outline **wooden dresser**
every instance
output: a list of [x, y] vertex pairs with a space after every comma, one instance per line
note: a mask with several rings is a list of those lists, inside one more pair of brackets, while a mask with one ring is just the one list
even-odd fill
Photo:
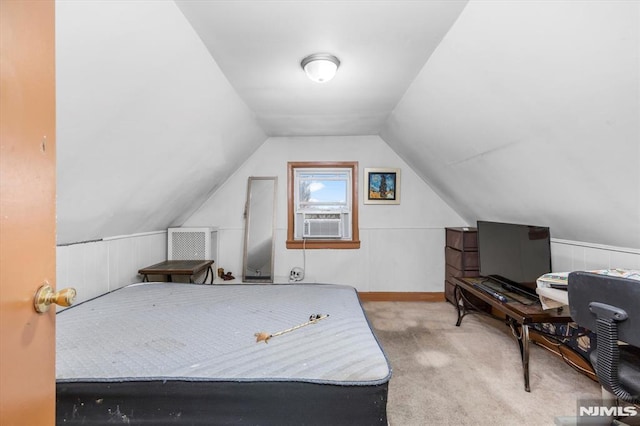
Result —
[[455, 303], [455, 298], [454, 293], [455, 285], [452, 279], [454, 277], [474, 277], [479, 275], [478, 245], [477, 242], [477, 229], [472, 227], [449, 227], [445, 229], [446, 235], [445, 258], [445, 297], [450, 303]]

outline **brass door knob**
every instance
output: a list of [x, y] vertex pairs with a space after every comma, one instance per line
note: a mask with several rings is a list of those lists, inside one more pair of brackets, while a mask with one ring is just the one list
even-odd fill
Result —
[[34, 298], [34, 307], [37, 313], [44, 313], [48, 311], [51, 304], [54, 304], [65, 307], [70, 306], [74, 303], [76, 295], [76, 290], [73, 288], [68, 288], [55, 292], [49, 284], [44, 284], [37, 291]]

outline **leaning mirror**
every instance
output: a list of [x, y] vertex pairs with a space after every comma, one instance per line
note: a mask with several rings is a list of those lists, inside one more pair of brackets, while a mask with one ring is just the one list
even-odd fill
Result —
[[275, 217], [277, 177], [249, 177], [248, 181], [247, 198], [245, 210], [245, 241], [243, 257], [243, 282], [273, 282], [273, 266], [274, 258], [273, 254], [274, 242]]

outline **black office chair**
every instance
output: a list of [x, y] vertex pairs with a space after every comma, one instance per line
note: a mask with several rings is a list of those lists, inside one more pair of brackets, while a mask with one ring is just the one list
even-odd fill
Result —
[[601, 386], [621, 400], [636, 404], [640, 402], [640, 281], [636, 280], [586, 272], [571, 272], [568, 278], [568, 292], [570, 315], [576, 323], [596, 333], [596, 348], [590, 353], [590, 359]]

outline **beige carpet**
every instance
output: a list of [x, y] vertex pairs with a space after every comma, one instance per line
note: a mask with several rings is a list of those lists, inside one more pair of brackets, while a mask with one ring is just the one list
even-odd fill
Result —
[[455, 326], [457, 316], [455, 307], [449, 303], [407, 302], [364, 302], [363, 306], [393, 369], [388, 402], [388, 418], [391, 426], [430, 425], [554, 425], [556, 417], [576, 416], [578, 399], [598, 399], [601, 395], [599, 385], [576, 371], [559, 358], [540, 347], [532, 344], [530, 359], [530, 393], [524, 391], [522, 367], [518, 345], [509, 328], [502, 321], [483, 315], [473, 314], [465, 316], [460, 327]]

